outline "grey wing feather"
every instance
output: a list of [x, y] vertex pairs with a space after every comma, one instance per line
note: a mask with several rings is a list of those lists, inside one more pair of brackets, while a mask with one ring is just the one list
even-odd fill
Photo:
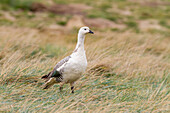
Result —
[[56, 70], [60, 67], [65, 63], [69, 61], [68, 60], [72, 57], [70, 56], [68, 56], [66, 57], [59, 62], [58, 62], [54, 68], [54, 70]]
[[57, 69], [67, 62], [68, 62], [68, 61], [71, 57], [72, 56], [68, 56], [66, 57], [56, 64], [56, 65], [53, 70], [54, 71], [49, 72], [49, 74], [43, 76], [42, 79], [49, 79], [51, 77], [62, 78], [62, 71], [64, 70], [61, 70], [61, 72], [58, 72]]

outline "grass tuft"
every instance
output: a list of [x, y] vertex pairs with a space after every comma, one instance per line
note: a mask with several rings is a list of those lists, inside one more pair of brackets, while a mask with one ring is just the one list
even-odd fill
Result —
[[[59, 113], [64, 112], [98, 112], [106, 113], [117, 112], [158, 112], [169, 113], [170, 83], [170, 40], [168, 6], [164, 5], [164, 1], [159, 1], [160, 5], [155, 8], [144, 5], [146, 3], [142, 1], [139, 2], [131, 0], [93, 0], [95, 1], [89, 0], [82, 1], [76, 0], [68, 0], [67, 2], [62, 0], [54, 0], [55, 3], [68, 4], [72, 3], [73, 7], [75, 3], [88, 4], [91, 8], [87, 7], [83, 4], [81, 8], [88, 8], [85, 11], [87, 15], [80, 15], [86, 18], [103, 18], [113, 21], [114, 27], [112, 28], [107, 27], [105, 28], [95, 27], [99, 24], [89, 27], [96, 33], [93, 35], [86, 35], [85, 47], [88, 63], [87, 71], [82, 76], [75, 84], [75, 93], [71, 94], [70, 86], [68, 84], [64, 85], [63, 92], [59, 92], [60, 85], [56, 84], [47, 90], [43, 90], [42, 86], [45, 82], [39, 78], [53, 69], [57, 62], [69, 54], [74, 50], [76, 43], [77, 32], [79, 28], [74, 27], [73, 29], [68, 28], [66, 24], [72, 17], [69, 15], [58, 15], [47, 12], [40, 12], [34, 13], [29, 11], [27, 8], [29, 8], [31, 3], [39, 1], [45, 3], [53, 4], [53, 2], [38, 0], [0, 0], [0, 25], [0, 78], [1, 76], [0, 83], [0, 112], [55, 112]], [[150, 20], [154, 20], [152, 24], [148, 24]], [[121, 28], [121, 24], [125, 26], [125, 28]], [[56, 26], [56, 22], [58, 24], [63, 26]], [[141, 25], [142, 21], [145, 25]], [[151, 4], [153, 5], [155, 1]]]

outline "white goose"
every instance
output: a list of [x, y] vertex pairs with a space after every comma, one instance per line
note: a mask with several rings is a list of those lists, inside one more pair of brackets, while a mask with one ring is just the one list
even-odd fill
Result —
[[43, 77], [41, 78], [46, 80], [45, 86], [44, 84], [44, 89], [46, 89], [50, 87], [51, 86], [56, 83], [60, 83], [61, 81], [60, 92], [62, 89], [64, 84], [66, 83], [70, 83], [71, 87], [72, 93], [74, 93], [74, 84], [76, 80], [78, 80], [85, 71], [87, 66], [87, 61], [85, 52], [84, 47], [84, 43], [85, 35], [89, 33], [93, 34], [93, 32], [88, 28], [90, 27], [81, 27], [78, 33], [78, 39], [77, 44], [75, 49], [71, 55], [66, 57], [56, 64], [56, 65], [53, 70], [46, 75], [42, 76]]

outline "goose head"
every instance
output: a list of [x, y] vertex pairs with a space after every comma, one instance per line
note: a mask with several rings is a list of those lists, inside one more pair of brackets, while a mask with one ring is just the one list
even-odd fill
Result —
[[91, 31], [89, 27], [81, 27], [79, 31], [80, 34], [85, 35], [89, 33], [92, 34], [93, 34], [95, 33]]

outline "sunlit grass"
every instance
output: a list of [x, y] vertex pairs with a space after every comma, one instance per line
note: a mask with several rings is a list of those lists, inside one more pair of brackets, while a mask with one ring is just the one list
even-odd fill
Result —
[[[75, 47], [78, 28], [68, 29], [66, 26], [70, 16], [56, 15], [48, 12], [38, 13], [33, 13], [27, 10], [20, 11], [8, 8], [4, 2], [3, 6], [7, 9], [3, 9], [0, 4], [2, 10], [0, 13], [0, 66], [0, 95], [0, 112], [83, 112], [103, 112], [101, 113], [119, 112], [170, 112], [169, 97], [170, 99], [170, 69], [170, 44], [169, 21], [162, 7], [165, 7], [166, 11], [169, 9], [166, 6], [158, 7], [159, 11], [153, 12], [152, 6], [142, 11], [143, 6], [138, 3], [132, 3], [126, 0], [102, 0], [100, 4], [95, 4], [96, 0], [93, 1], [89, 0], [80, 2], [79, 0], [70, 0], [66, 3], [63, 1], [55, 1], [53, 2], [66, 4], [73, 3], [81, 3], [90, 4], [93, 8], [88, 11], [86, 17], [93, 18], [103, 18], [111, 20], [112, 22], [119, 23], [126, 25], [126, 28], [121, 30], [114, 28], [103, 29], [93, 27], [91, 28], [96, 34], [86, 36], [85, 46], [88, 63], [88, 67], [86, 73], [84, 73], [81, 79], [77, 81], [76, 85], [75, 93], [71, 94], [69, 85], [64, 86], [63, 92], [59, 92], [59, 84], [56, 84], [48, 90], [43, 90], [42, 87], [44, 81], [40, 79], [42, 75], [46, 74], [51, 71], [57, 62], [72, 52]], [[152, 19], [156, 19], [159, 25], [166, 29], [141, 29], [139, 25], [141, 20], [146, 20], [151, 17], [146, 15], [151, 15]], [[128, 7], [133, 14], [130, 16], [124, 15], [113, 11], [113, 9], [109, 11], [115, 3], [120, 10], [124, 10]], [[56, 25], [56, 24], [60, 25], [61, 29], [53, 30], [47, 29], [51, 25]], [[16, 19], [7, 18], [4, 13], [11, 15]], [[156, 17], [160, 14], [160, 17]]]
[[[162, 56], [165, 55], [165, 51], [169, 52], [169, 44], [162, 40], [166, 37], [160, 35], [158, 39], [153, 38], [154, 34], [151, 35], [146, 32], [143, 37], [139, 32], [138, 34], [134, 33], [114, 33], [108, 32], [108, 36], [92, 43], [87, 43], [92, 40], [90, 35], [87, 36], [86, 41], [86, 52], [89, 63], [88, 70], [81, 79], [77, 82], [75, 94], [71, 94], [69, 86], [65, 84], [63, 93], [58, 91], [59, 85], [55, 85], [51, 88], [47, 90], [42, 90], [43, 81], [39, 78], [43, 75], [49, 72], [60, 59], [64, 57], [63, 53], [71, 52], [69, 48], [68, 52], [57, 49], [57, 46], [63, 40], [68, 40], [64, 39], [56, 42], [56, 46], [49, 46], [49, 44], [43, 41], [49, 38], [48, 34], [42, 37], [41, 34], [33, 30], [23, 29], [18, 29], [14, 30], [13, 28], [3, 27], [1, 30], [5, 39], [1, 39], [1, 45], [3, 45], [1, 53], [3, 54], [1, 61], [1, 87], [0, 91], [1, 95], [1, 111], [12, 112], [69, 112], [73, 111], [86, 112], [98, 111], [109, 112], [113, 111], [118, 112], [144, 112], [142, 111], [150, 112], [155, 111], [168, 112], [169, 108], [168, 104], [169, 92], [168, 86], [169, 84], [169, 66]], [[165, 47], [158, 56], [144, 51], [148, 48], [157, 49], [156, 45], [159, 39], [163, 39], [158, 43], [165, 44]], [[75, 43], [69, 44], [69, 42], [65, 41], [66, 48], [68, 43], [73, 49], [75, 47]], [[39, 49], [42, 43], [45, 44], [43, 49]], [[57, 57], [58, 52], [59, 53], [63, 54], [62, 56]], [[76, 38], [76, 33], [75, 36], [67, 37], [68, 38]], [[48, 55], [53, 55], [56, 57], [48, 57]], [[8, 32], [3, 31], [8, 28]], [[39, 50], [38, 52], [32, 53], [37, 50]], [[32, 55], [32, 57], [28, 57], [28, 55]], [[63, 35], [69, 35], [68, 33]], [[56, 40], [55, 38], [50, 40]], [[9, 31], [11, 35], [8, 34]], [[148, 43], [148, 45], [144, 44]]]

